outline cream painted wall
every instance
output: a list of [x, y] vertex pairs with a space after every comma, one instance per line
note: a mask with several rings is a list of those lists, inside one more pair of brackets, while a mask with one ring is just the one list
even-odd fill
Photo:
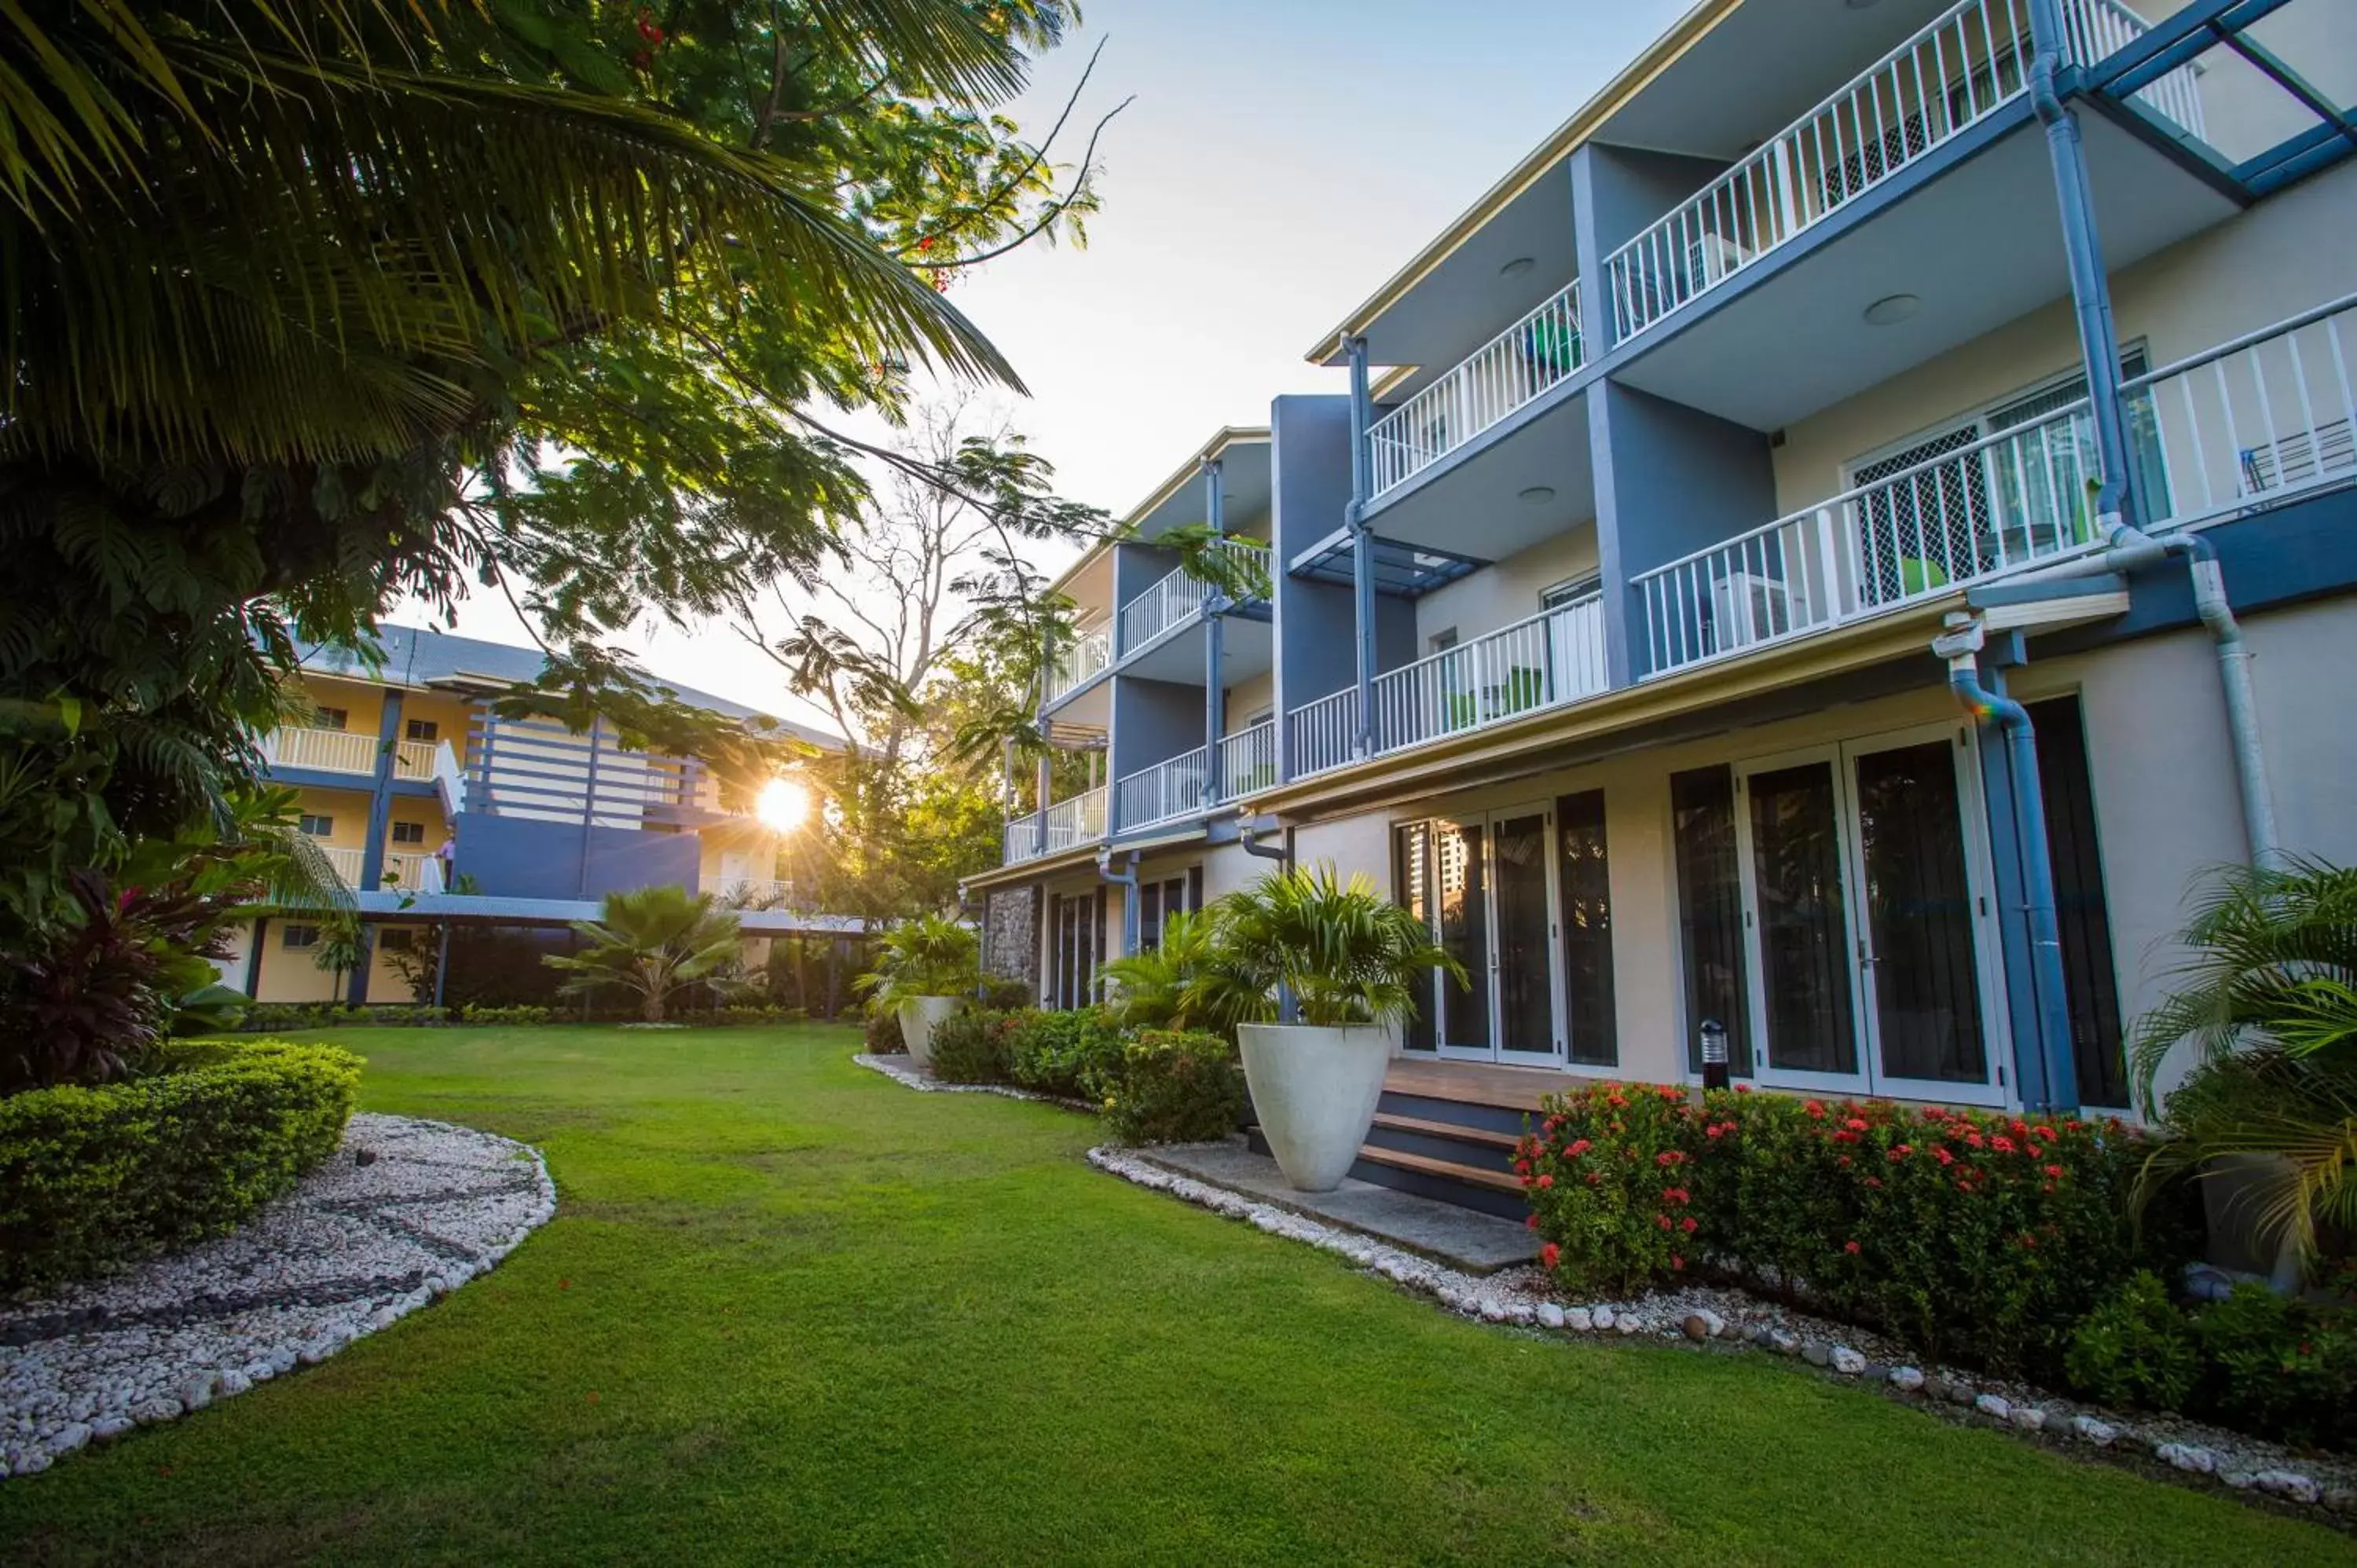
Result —
[[1577, 524], [1495, 564], [1426, 595], [1416, 601], [1417, 658], [1432, 653], [1431, 638], [1454, 627], [1461, 642], [1538, 614], [1541, 592], [1562, 582], [1595, 572], [1598, 560], [1595, 527], [1591, 521]]
[[365, 847], [371, 795], [366, 781], [361, 781], [350, 789], [300, 788], [296, 791], [298, 811], [307, 815], [323, 815], [330, 818], [332, 832], [315, 841], [327, 847], [359, 849]]
[[[2150, 364], [2161, 365], [2357, 290], [2357, 248], [2347, 241], [2357, 203], [2357, 161], [2345, 163], [2113, 276], [2115, 325], [2123, 345], [2146, 344]], [[1773, 454], [1781, 510], [1794, 511], [1845, 489], [1852, 460], [1952, 424], [1961, 415], [2077, 368], [2079, 358], [2073, 317], [2067, 299], [2032, 313], [1786, 429], [1784, 445]]]
[[1250, 727], [1249, 723], [1253, 716], [1274, 706], [1274, 671], [1240, 682], [1228, 688], [1224, 715], [1226, 725], [1223, 734], [1233, 735]]
[[315, 706], [339, 708], [348, 714], [344, 732], [375, 737], [381, 731], [384, 688], [361, 682], [306, 674], [300, 681], [305, 694]]
[[[256, 999], [264, 1002], [343, 1002], [346, 993], [332, 972], [318, 968], [313, 961], [314, 949], [288, 950], [284, 943], [285, 929], [291, 922], [273, 917], [263, 935], [263, 949]], [[374, 951], [367, 995], [371, 1004], [407, 1004], [414, 1000], [411, 991], [380, 947]], [[228, 983], [242, 988], [246, 970], [242, 963], [228, 978]], [[419, 941], [432, 940], [430, 927], [408, 927]], [[241, 938], [241, 949], [251, 938], [250, 927]], [[389, 927], [377, 925], [371, 929], [380, 934]]]

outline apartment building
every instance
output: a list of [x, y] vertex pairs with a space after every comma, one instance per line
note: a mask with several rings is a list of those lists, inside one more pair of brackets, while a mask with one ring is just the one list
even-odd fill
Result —
[[[1067, 580], [1101, 628], [1050, 683], [1040, 717], [1059, 741], [1104, 747], [1107, 786], [1009, 826], [1006, 865], [980, 879], [999, 961], [1027, 954], [1051, 1002], [1082, 997], [1102, 956], [1151, 943], [1159, 915], [1251, 878], [1274, 854], [1367, 874], [1430, 921], [1475, 983], [1440, 983], [1412, 1027], [1360, 1175], [1519, 1212], [1494, 1136], [1568, 1075], [1689, 1079], [1716, 1024], [1741, 1083], [1977, 1105], [2126, 1107], [2122, 1031], [2165, 987], [2188, 890], [2206, 868], [2274, 854], [2357, 859], [2357, 744], [2331, 693], [2357, 659], [2357, 6], [2314, 0], [1705, 0], [1312, 347], [1312, 361], [1348, 371], [1347, 395], [1276, 398], [1266, 432], [1225, 432]], [[1157, 571], [1156, 528], [1224, 513], [1271, 556], [1268, 603], [1232, 605]]]
[[[306, 717], [261, 737], [270, 781], [296, 790], [300, 822], [353, 895], [369, 956], [355, 972], [340, 974], [316, 962], [324, 926], [298, 916], [261, 918], [243, 932], [224, 974], [263, 1001], [412, 1001], [393, 954], [457, 921], [554, 930], [594, 915], [605, 893], [672, 883], [764, 906], [795, 903], [791, 878], [781, 875], [779, 835], [748, 815], [724, 806], [715, 780], [699, 760], [627, 747], [608, 723], [577, 736], [550, 718], [508, 718], [491, 710], [491, 697], [542, 672], [541, 652], [420, 628], [390, 626], [381, 630], [382, 662], [364, 663], [342, 649], [302, 648]], [[831, 751], [843, 744], [831, 733], [772, 719], [711, 693], [674, 686], [681, 700]], [[743, 918], [748, 932], [856, 934], [859, 924], [775, 908], [749, 909]]]

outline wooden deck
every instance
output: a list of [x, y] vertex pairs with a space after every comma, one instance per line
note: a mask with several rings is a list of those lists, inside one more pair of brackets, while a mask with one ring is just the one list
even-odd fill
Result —
[[1580, 1080], [1557, 1071], [1545, 1069], [1394, 1058], [1386, 1075], [1384, 1088], [1389, 1092], [1530, 1112], [1538, 1111], [1542, 1095], [1576, 1086]]

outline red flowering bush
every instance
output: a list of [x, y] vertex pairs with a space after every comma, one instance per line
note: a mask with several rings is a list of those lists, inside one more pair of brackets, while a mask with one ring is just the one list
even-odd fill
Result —
[[1550, 1099], [1523, 1154], [1538, 1231], [1562, 1248], [1557, 1271], [1574, 1287], [1620, 1290], [1701, 1270], [1894, 1335], [1927, 1356], [1973, 1362], [1997, 1371], [2053, 1374], [2077, 1322], [2142, 1266], [2171, 1275], [2192, 1251], [2193, 1232], [2172, 1217], [2148, 1214], [2142, 1234], [2130, 1220], [2126, 1196], [2147, 1152], [2141, 1134], [2114, 1120], [2040, 1119], [1735, 1091], [1711, 1092], [1697, 1108], [1682, 1090], [1598, 1084]]
[[1542, 1262], [1574, 1287], [1617, 1294], [1640, 1289], [1653, 1280], [1684, 1273], [1709, 1240], [1698, 1219], [1689, 1123], [1695, 1113], [1681, 1090], [1600, 1082], [1573, 1092], [1546, 1098], [1544, 1119], [1518, 1145], [1514, 1163], [1544, 1241]]

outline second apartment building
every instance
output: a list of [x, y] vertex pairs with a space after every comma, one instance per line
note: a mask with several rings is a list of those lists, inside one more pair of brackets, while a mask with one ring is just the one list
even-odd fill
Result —
[[[1050, 687], [1042, 720], [1065, 739], [1106, 746], [1105, 791], [1010, 829], [1007, 866], [978, 881], [999, 929], [1022, 928], [1050, 1001], [1087, 995], [1092, 965], [1284, 854], [1365, 873], [1426, 918], [1476, 981], [1440, 986], [1401, 1043], [1404, 1086], [1523, 1106], [1562, 1074], [1688, 1079], [1706, 1021], [1725, 1029], [1737, 1078], [1765, 1087], [1992, 1105], [2126, 1107], [2123, 1030], [2163, 993], [2188, 891], [2210, 866], [2291, 853], [2357, 860], [2357, 743], [2333, 699], [2357, 656], [2357, 9], [2323, 1], [1711, 0], [1691, 13], [1312, 349], [1352, 391], [1275, 401], [1266, 432], [1226, 433], [1134, 516], [1137, 538], [1084, 561], [1068, 589], [1107, 627], [1105, 647]], [[1222, 511], [1271, 551], [1267, 605], [1189, 600], [1191, 663], [1120, 628], [1154, 591], [1154, 528]], [[1265, 665], [1200, 657], [1215, 637], [1267, 653]]]

